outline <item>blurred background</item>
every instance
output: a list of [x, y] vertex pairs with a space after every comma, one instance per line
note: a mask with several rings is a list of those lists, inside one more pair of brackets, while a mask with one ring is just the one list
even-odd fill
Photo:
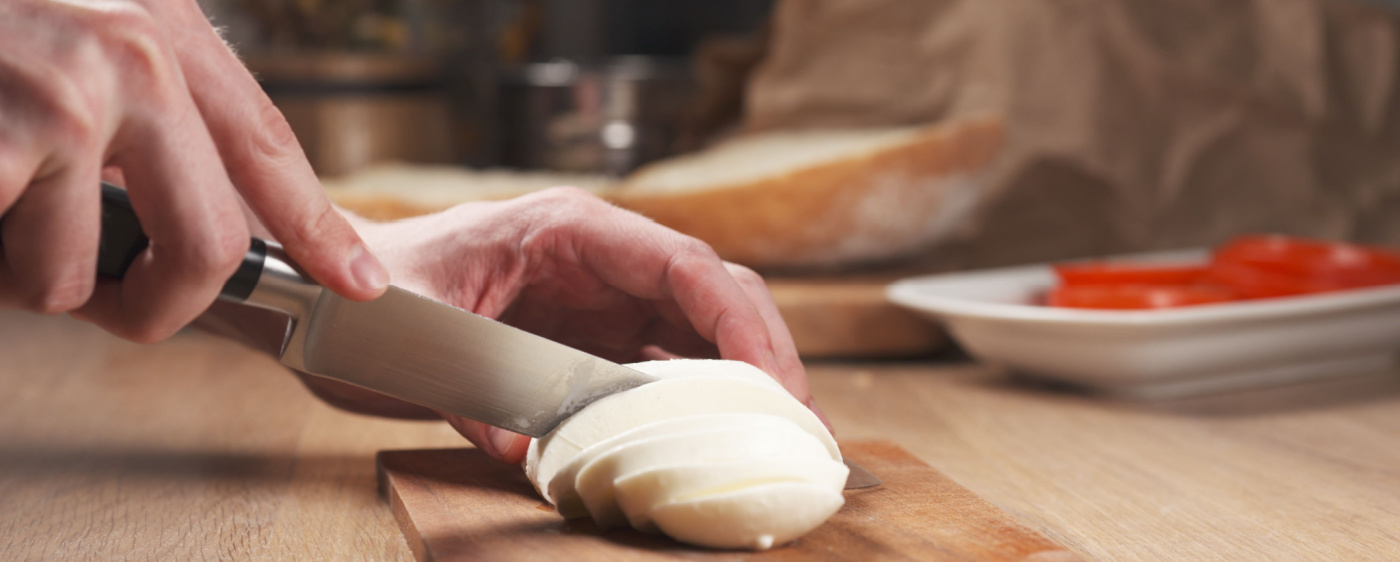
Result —
[[328, 176], [342, 176], [378, 162], [393, 161], [619, 174], [678, 150], [682, 127], [695, 125], [693, 55], [709, 41], [743, 41], [764, 29], [771, 15], [772, 0], [687, 0], [661, 3], [638, 0], [201, 0], [201, 4], [291, 121], [317, 171]]
[[392, 219], [439, 210], [463, 201], [504, 198], [562, 182], [577, 185], [711, 243], [726, 257], [770, 272], [938, 270], [1215, 244], [1241, 232], [1274, 232], [1385, 244], [1400, 244], [1400, 38], [1395, 1], [1333, 0], [810, 0], [200, 0], [293, 126], [310, 159], [339, 204], [372, 218]]
[[[1400, 0], [667, 0], [200, 0], [288, 119], [335, 202], [368, 218], [388, 220], [435, 212], [463, 202], [506, 198], [555, 185], [572, 184], [710, 243], [723, 257], [767, 273], [805, 354], [850, 348], [860, 356], [930, 349], [941, 336], [884, 302], [883, 284], [903, 275], [1153, 250], [1213, 246], [1241, 233], [1264, 232], [1400, 246]], [[827, 291], [788, 293], [787, 281]], [[855, 318], [835, 323], [838, 308]]]

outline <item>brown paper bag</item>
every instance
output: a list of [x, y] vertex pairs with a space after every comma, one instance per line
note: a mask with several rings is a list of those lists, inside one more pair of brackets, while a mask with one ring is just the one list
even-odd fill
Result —
[[1242, 232], [1276, 232], [1400, 245], [1400, 17], [1384, 7], [1349, 0], [788, 0], [777, 8], [769, 52], [747, 87], [746, 129], [912, 124], [992, 111], [1007, 117], [1007, 142], [963, 228], [925, 253], [924, 261], [947, 267], [973, 267], [1117, 252], [1210, 245]]

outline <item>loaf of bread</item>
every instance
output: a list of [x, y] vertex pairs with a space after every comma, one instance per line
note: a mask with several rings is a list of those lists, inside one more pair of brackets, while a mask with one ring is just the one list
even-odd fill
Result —
[[919, 128], [820, 130], [763, 133], [736, 139], [695, 154], [669, 159], [645, 167], [627, 178], [613, 196], [618, 204], [711, 244], [723, 258], [755, 267], [817, 267], [844, 266], [886, 260], [914, 252], [951, 232], [971, 209], [977, 195], [979, 173], [999, 151], [1003, 136], [999, 118], [979, 117]]
[[605, 176], [493, 170], [480, 171], [446, 166], [381, 165], [324, 184], [335, 203], [368, 219], [391, 220], [440, 211], [466, 201], [506, 199], [559, 184], [580, 187], [712, 245], [724, 259], [760, 268], [848, 266], [900, 257], [936, 241], [961, 224], [977, 196], [979, 173], [1000, 150], [1003, 129], [999, 119], [983, 116], [924, 127], [772, 132], [737, 138], [701, 152], [665, 160], [644, 167], [618, 185]]

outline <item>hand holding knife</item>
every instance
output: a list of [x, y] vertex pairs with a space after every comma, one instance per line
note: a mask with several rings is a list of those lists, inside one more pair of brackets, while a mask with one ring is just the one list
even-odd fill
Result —
[[[413, 403], [535, 437], [543, 436], [574, 412], [607, 395], [653, 381], [653, 377], [507, 325], [391, 286], [383, 296], [368, 302], [351, 301], [324, 289], [306, 276], [276, 244], [253, 238], [241, 266], [222, 288], [221, 300], [283, 312], [290, 317], [278, 359], [287, 367], [353, 384]], [[103, 183], [102, 237], [98, 274], [118, 279], [148, 243], [123, 189]]]

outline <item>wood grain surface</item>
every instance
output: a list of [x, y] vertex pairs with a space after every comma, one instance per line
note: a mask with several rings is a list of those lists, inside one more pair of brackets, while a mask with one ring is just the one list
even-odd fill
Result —
[[1025, 526], [890, 442], [864, 441], [841, 444], [846, 457], [877, 474], [884, 481], [880, 487], [845, 491], [846, 503], [828, 522], [790, 545], [763, 552], [709, 551], [686, 546], [666, 538], [625, 529], [602, 531], [587, 519], [565, 521], [537, 495], [520, 469], [495, 462], [474, 449], [388, 451], [378, 454], [381, 487], [419, 562], [567, 559], [582, 562], [641, 562], [671, 560], [738, 560], [753, 561], [842, 560], [1007, 561], [1070, 562], [1081, 558]]
[[[844, 441], [886, 438], [1041, 534], [1090, 559], [1117, 561], [1206, 560], [1400, 560], [1400, 377], [1394, 371], [1186, 401], [1146, 404], [1111, 402], [1054, 388], [1018, 384], [994, 369], [946, 357], [915, 362], [809, 364], [812, 390]], [[0, 311], [0, 560], [414, 560], [388, 505], [376, 492], [374, 454], [381, 449], [462, 448], [466, 443], [443, 423], [382, 420], [339, 412], [315, 400], [275, 362], [232, 343], [187, 333], [152, 347], [132, 344], [70, 319]]]
[[894, 278], [871, 279], [853, 277], [824, 280], [793, 278], [770, 279], [769, 287], [781, 314], [787, 324], [797, 348], [803, 358], [899, 358], [929, 354], [942, 348], [948, 341], [942, 329], [927, 319], [889, 302], [885, 295], [885, 288]]

